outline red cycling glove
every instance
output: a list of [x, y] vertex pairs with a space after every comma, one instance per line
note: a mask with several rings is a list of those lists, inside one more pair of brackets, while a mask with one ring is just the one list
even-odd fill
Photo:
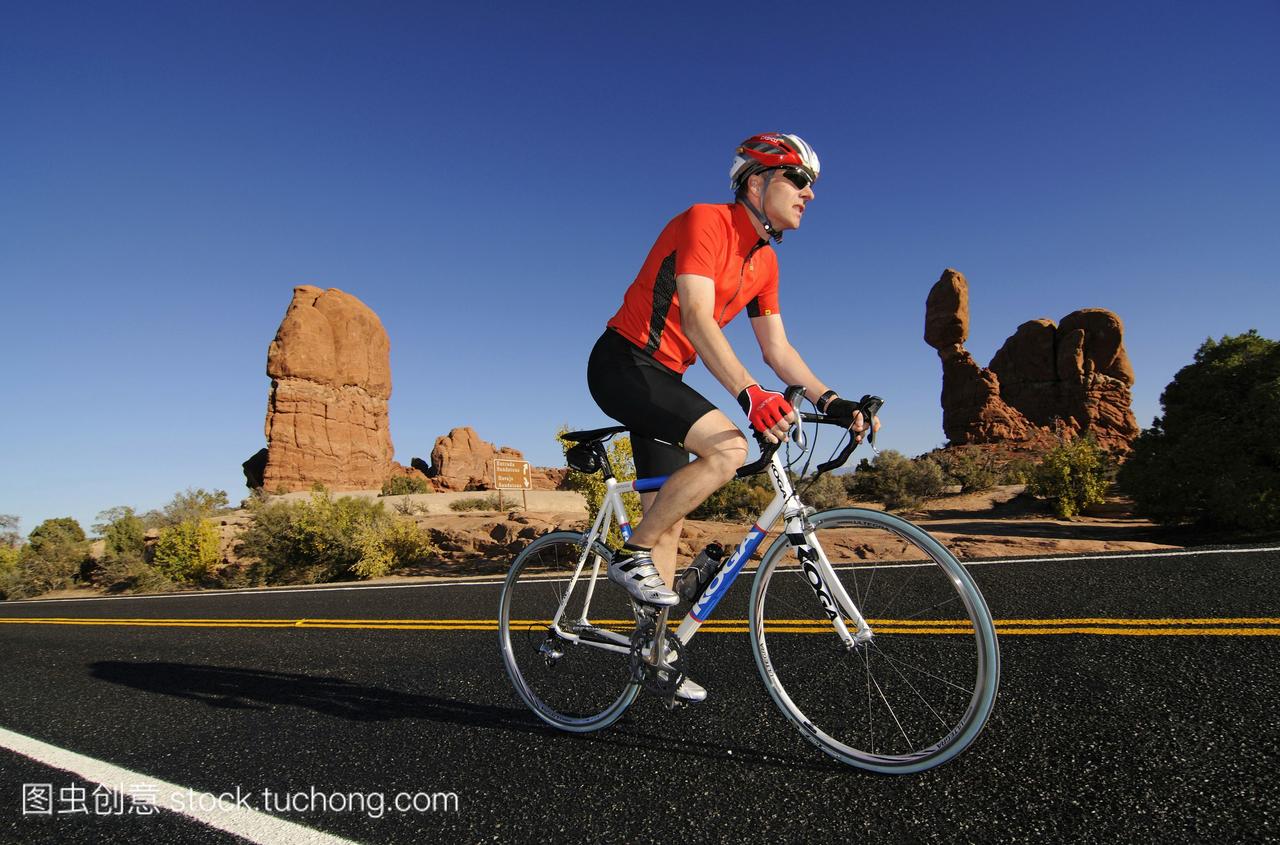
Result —
[[771, 428], [794, 410], [781, 393], [765, 390], [756, 383], [748, 386], [739, 393], [737, 399], [743, 410], [748, 416], [751, 426], [757, 431], [762, 433]]

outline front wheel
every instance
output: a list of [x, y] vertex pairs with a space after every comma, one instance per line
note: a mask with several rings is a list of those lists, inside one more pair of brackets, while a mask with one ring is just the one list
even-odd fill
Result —
[[584, 732], [602, 729], [616, 721], [637, 696], [639, 686], [630, 679], [630, 633], [636, 626], [628, 595], [607, 580], [608, 549], [596, 541], [588, 553], [584, 534], [559, 530], [537, 538], [516, 557], [502, 589], [499, 613], [500, 648], [507, 672], [521, 699], [544, 721], [565, 731]]
[[[758, 668], [773, 700], [809, 741], [844, 763], [883, 773], [914, 773], [942, 764], [960, 753], [979, 735], [994, 705], [1000, 672], [997, 639], [990, 613], [974, 581], [954, 556], [923, 530], [900, 518], [877, 511], [847, 508], [820, 512], [808, 518], [807, 547], [799, 551], [785, 533], [775, 541], [764, 556], [754, 584], [750, 609], [751, 644]], [[813, 559], [824, 553], [846, 595], [871, 626], [872, 638], [852, 646], [838, 635], [832, 616], [842, 619], [850, 634], [858, 629], [847, 608], [829, 609], [813, 589], [825, 569]]]

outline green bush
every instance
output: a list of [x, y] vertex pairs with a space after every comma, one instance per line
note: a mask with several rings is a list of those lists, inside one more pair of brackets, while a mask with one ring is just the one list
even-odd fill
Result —
[[1028, 492], [1037, 497], [1049, 499], [1056, 514], [1061, 517], [1069, 517], [1077, 514], [1090, 505], [1103, 503], [1108, 485], [1109, 462], [1107, 455], [1099, 448], [1091, 435], [1063, 440], [1046, 454], [1033, 471], [1028, 482]]
[[995, 455], [976, 449], [959, 448], [944, 451], [939, 455], [938, 460], [946, 476], [955, 483], [959, 484], [963, 493], [978, 492], [989, 490], [996, 486], [1001, 481], [1001, 470], [997, 467]]
[[154, 552], [153, 562], [157, 570], [165, 576], [178, 583], [198, 583], [210, 575], [220, 561], [220, 537], [217, 525], [210, 519], [186, 520], [161, 530]]
[[[604, 500], [605, 483], [601, 473], [582, 473], [569, 468], [565, 486], [583, 494], [586, 501], [589, 520], [594, 521]], [[615, 436], [606, 449], [617, 481], [634, 480], [636, 476], [631, 442], [628, 436]], [[638, 495], [626, 495], [622, 498], [628, 521], [634, 526], [640, 521], [642, 513]], [[623, 542], [620, 530], [614, 520], [607, 541], [611, 546], [620, 547]], [[569, 446], [563, 439], [562, 435], [571, 429], [564, 425], [556, 436], [561, 446], [566, 452]]]
[[845, 484], [851, 496], [881, 501], [890, 510], [918, 508], [926, 499], [940, 496], [946, 488], [946, 480], [942, 467], [932, 457], [924, 456], [913, 460], [894, 450], [886, 450], [879, 453], [872, 461], [862, 460], [852, 476], [846, 476]]
[[1164, 523], [1197, 522], [1205, 526], [1251, 530], [1280, 530], [1280, 342], [1261, 337], [1255, 330], [1206, 342], [1196, 351], [1193, 362], [1180, 370], [1160, 396], [1163, 414], [1136, 440], [1132, 454], [1119, 471], [1119, 485], [1134, 498], [1136, 511]]
[[333, 498], [326, 494], [313, 493], [309, 500], [250, 503], [252, 523], [239, 540], [238, 555], [256, 560], [248, 579], [255, 583], [314, 583], [356, 577], [378, 577], [396, 567], [430, 557], [434, 551], [425, 533], [410, 521], [398, 518], [385, 509], [383, 503], [356, 497]]
[[510, 501], [499, 502], [499, 494], [495, 493], [484, 497], [476, 497], [456, 500], [450, 503], [450, 509], [457, 512], [474, 511], [489, 511], [500, 510], [502, 505], [511, 505]]
[[381, 496], [391, 496], [432, 493], [434, 489], [430, 483], [425, 479], [417, 477], [403, 476], [396, 476], [385, 480], [380, 493]]

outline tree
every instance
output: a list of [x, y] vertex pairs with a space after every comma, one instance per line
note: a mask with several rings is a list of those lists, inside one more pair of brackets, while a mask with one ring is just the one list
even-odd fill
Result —
[[1134, 499], [1137, 511], [1167, 524], [1194, 522], [1221, 528], [1280, 529], [1280, 343], [1252, 331], [1205, 342], [1196, 352], [1192, 363], [1181, 369], [1160, 396], [1162, 413], [1134, 444], [1134, 451], [1120, 471], [1119, 483]]
[[20, 536], [18, 529], [20, 521], [19, 516], [0, 514], [0, 547], [15, 549], [20, 545]]
[[88, 556], [88, 544], [85, 533], [77, 521], [69, 516], [45, 520], [32, 531], [25, 546], [20, 551], [15, 575], [11, 582], [15, 594], [30, 596], [69, 586]]
[[126, 506], [118, 506], [100, 512], [97, 516], [98, 522], [93, 525], [94, 533], [104, 540], [104, 551], [103, 556], [105, 560], [122, 559], [142, 559], [145, 545], [145, 531], [142, 519], [137, 516], [133, 508]]
[[175, 526], [184, 523], [194, 523], [213, 517], [229, 505], [228, 494], [224, 490], [207, 491], [202, 488], [189, 489], [175, 494], [172, 499], [157, 516], [162, 525]]

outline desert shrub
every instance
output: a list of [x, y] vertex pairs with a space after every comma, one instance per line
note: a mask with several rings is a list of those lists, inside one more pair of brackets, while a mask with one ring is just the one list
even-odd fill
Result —
[[757, 516], [772, 499], [774, 494], [772, 487], [765, 487], [760, 476], [749, 478], [735, 478], [717, 490], [689, 515], [691, 519], [708, 520], [736, 521]]
[[386, 480], [381, 489], [380, 496], [392, 496], [431, 493], [434, 489], [430, 483], [425, 479], [417, 477], [401, 476], [396, 476]]
[[161, 529], [154, 551], [153, 564], [159, 572], [178, 583], [197, 583], [207, 577], [217, 565], [220, 559], [220, 537], [217, 525], [210, 519], [188, 520]]
[[[799, 492], [804, 503], [818, 509], [845, 507], [850, 504], [849, 495], [844, 482], [841, 478], [830, 474], [823, 474], [814, 479], [812, 476], [795, 481], [795, 485]], [[768, 491], [771, 498], [773, 491]]]
[[1049, 499], [1056, 514], [1061, 517], [1069, 517], [1077, 514], [1090, 505], [1103, 503], [1108, 483], [1109, 462], [1106, 453], [1099, 448], [1091, 435], [1061, 440], [1058, 445], [1049, 451], [1034, 469], [1028, 482], [1028, 492], [1037, 497]]
[[207, 491], [202, 488], [189, 488], [176, 494], [162, 509], [150, 511], [140, 516], [145, 528], [161, 528], [174, 526], [186, 522], [195, 522], [213, 517], [229, 509], [228, 494], [224, 490]]
[[1280, 343], [1253, 332], [1206, 341], [1196, 352], [1192, 363], [1178, 371], [1160, 396], [1163, 415], [1140, 435], [1119, 474], [1119, 485], [1134, 498], [1136, 511], [1167, 524], [1192, 521], [1214, 527], [1260, 530], [1280, 528]]
[[412, 521], [407, 519], [392, 518], [381, 530], [365, 532], [361, 538], [361, 557], [350, 569], [360, 578], [374, 578], [383, 576], [403, 564], [424, 560], [432, 555], [435, 551], [427, 534]]
[[247, 578], [255, 583], [313, 583], [355, 577], [375, 577], [407, 563], [429, 557], [434, 551], [425, 533], [413, 523], [396, 517], [385, 509], [383, 503], [355, 497], [334, 498], [314, 492], [308, 501], [250, 502], [251, 523], [240, 539], [237, 550], [239, 555], [256, 560]]
[[485, 511], [500, 510], [503, 504], [510, 504], [506, 502], [500, 503], [498, 494], [494, 493], [488, 496], [459, 499], [450, 503], [450, 509], [457, 512], [474, 511]]
[[89, 546], [85, 533], [77, 521], [69, 516], [45, 520], [30, 533], [27, 544], [18, 549], [16, 562], [12, 564], [3, 590], [8, 598], [29, 597], [71, 585], [88, 559]]
[[121, 556], [117, 557], [105, 557], [92, 572], [93, 583], [108, 592], [114, 593], [123, 592], [154, 593], [171, 592], [180, 586], [171, 578], [155, 566], [148, 563], [139, 556]]
[[[166, 592], [177, 588], [177, 584], [172, 577], [146, 561], [146, 550], [144, 520], [129, 506], [118, 506], [99, 513], [93, 530], [104, 542], [103, 555], [88, 572], [88, 580], [109, 592]], [[174, 549], [167, 549], [168, 554]]]
[[1036, 462], [1027, 458], [1015, 458], [1004, 465], [1000, 472], [1000, 484], [1028, 484], [1035, 470]]
[[953, 483], [959, 484], [963, 493], [987, 491], [1001, 482], [1001, 470], [997, 467], [995, 455], [974, 449], [956, 449], [942, 452], [937, 459], [946, 475]]
[[924, 456], [913, 460], [894, 450], [886, 450], [879, 453], [872, 461], [862, 460], [846, 484], [852, 495], [881, 501], [889, 510], [918, 508], [926, 499], [941, 495], [947, 484], [942, 467], [932, 457]]
[[[582, 493], [586, 501], [589, 521], [595, 519], [604, 500], [605, 483], [601, 473], [586, 474], [569, 468], [565, 484], [568, 488]], [[631, 442], [628, 436], [615, 436], [607, 448], [608, 457], [618, 481], [634, 480], [636, 476]], [[638, 495], [626, 495], [622, 498], [628, 521], [633, 525], [639, 522], [642, 513]], [[623, 544], [621, 533], [615, 522], [611, 527], [607, 542], [615, 547]], [[569, 445], [563, 440], [562, 435], [571, 429], [564, 425], [556, 436], [561, 445], [566, 451]]]

